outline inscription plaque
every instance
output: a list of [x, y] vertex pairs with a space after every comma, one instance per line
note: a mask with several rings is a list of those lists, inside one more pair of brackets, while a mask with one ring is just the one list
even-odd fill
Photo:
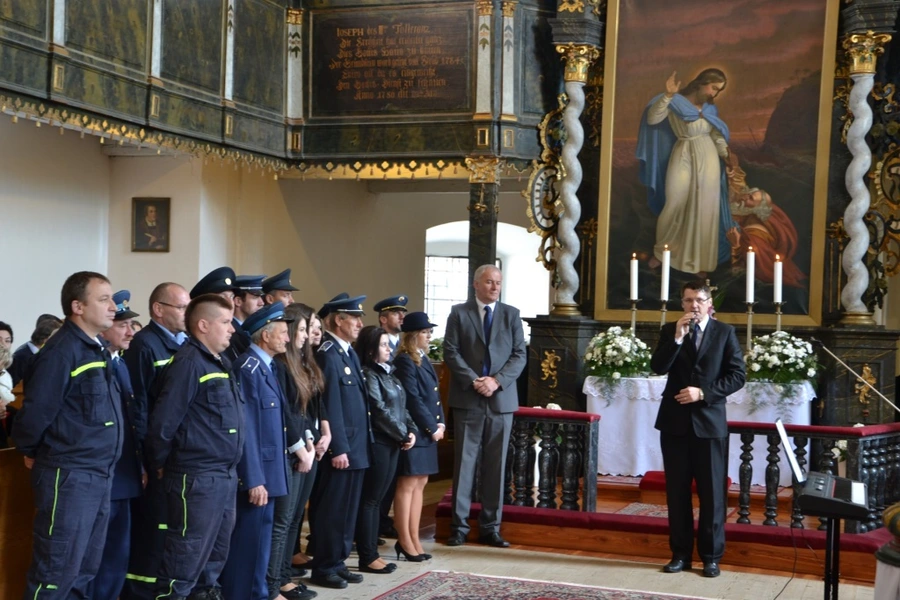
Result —
[[369, 116], [406, 114], [472, 112], [470, 65], [471, 61], [473, 11], [471, 5], [428, 9], [371, 9], [348, 12], [313, 13], [311, 23], [310, 71], [312, 75], [310, 107], [312, 117]]

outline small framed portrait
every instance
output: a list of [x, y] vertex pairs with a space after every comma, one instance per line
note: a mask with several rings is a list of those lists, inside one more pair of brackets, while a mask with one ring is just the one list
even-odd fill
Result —
[[132, 198], [132, 252], [170, 252], [170, 198]]

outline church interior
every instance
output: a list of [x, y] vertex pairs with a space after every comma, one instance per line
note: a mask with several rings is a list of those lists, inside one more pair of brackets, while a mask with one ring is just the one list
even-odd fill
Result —
[[[507, 462], [503, 532], [512, 549], [443, 546], [451, 530], [452, 427], [440, 450], [441, 471], [428, 485], [421, 534], [434, 558], [344, 592], [321, 591], [320, 598], [375, 598], [433, 569], [708, 598], [809, 598], [821, 596], [831, 530], [817, 517], [803, 515], [773, 420], [783, 418], [802, 467], [866, 483], [869, 500], [863, 518], [840, 518], [841, 590], [848, 598], [900, 598], [900, 376], [900, 44], [897, 40], [900, 0], [739, 1], [503, 0], [17, 0], [0, 3], [0, 250], [6, 261], [0, 318], [16, 331], [14, 346], [26, 342], [38, 314], [60, 314], [59, 289], [73, 271], [97, 271], [131, 294], [133, 309], [144, 314], [151, 291], [164, 280], [190, 287], [209, 271], [226, 264], [240, 275], [290, 271], [295, 300], [318, 308], [339, 292], [367, 296], [365, 324], [377, 324], [374, 302], [400, 293], [409, 297], [408, 310], [428, 312], [440, 339], [452, 305], [473, 298], [472, 277], [478, 265], [497, 264], [503, 271], [502, 301], [521, 310], [528, 348]], [[660, 435], [653, 427], [663, 385], [643, 371], [608, 375], [585, 358], [599, 334], [614, 328], [654, 349], [663, 324], [679, 320], [681, 286], [697, 279], [709, 285], [715, 318], [734, 327], [743, 350], [782, 330], [815, 348], [813, 377], [785, 380], [755, 378], [729, 406], [728, 511], [723, 576], [716, 581], [658, 573], [669, 554]], [[31, 555], [32, 490], [13, 436], [0, 454], [0, 598], [20, 598]], [[677, 99], [703, 96], [689, 86], [709, 72], [702, 110], [658, 135], [654, 110], [672, 123]], [[894, 587], [890, 596], [876, 594], [876, 568]], [[681, 185], [697, 208], [681, 210], [674, 199]], [[704, 136], [709, 157], [683, 147]], [[441, 392], [446, 405], [449, 371], [442, 371]]]

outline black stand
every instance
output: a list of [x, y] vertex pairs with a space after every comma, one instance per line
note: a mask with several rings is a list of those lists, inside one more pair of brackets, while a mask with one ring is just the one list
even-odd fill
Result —
[[838, 600], [839, 567], [840, 545], [840, 537], [841, 519], [837, 517], [825, 517], [826, 533], [825, 556], [824, 591], [824, 600]]

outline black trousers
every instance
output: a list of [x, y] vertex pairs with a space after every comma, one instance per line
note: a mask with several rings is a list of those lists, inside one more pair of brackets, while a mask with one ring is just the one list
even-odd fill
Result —
[[382, 444], [377, 442], [372, 445], [372, 460], [364, 478], [356, 529], [356, 539], [360, 565], [367, 565], [379, 558], [377, 543], [380, 519], [380, 508], [393, 478], [396, 473], [400, 450], [399, 446]]
[[696, 481], [700, 507], [697, 541], [698, 552], [703, 562], [718, 562], [724, 554], [725, 546], [724, 526], [727, 507], [727, 464], [728, 438], [699, 438], [692, 432], [687, 435], [674, 435], [661, 432], [660, 441], [666, 478], [666, 490], [670, 536], [670, 547], [673, 557], [690, 561], [693, 554], [693, 537], [692, 481]]

